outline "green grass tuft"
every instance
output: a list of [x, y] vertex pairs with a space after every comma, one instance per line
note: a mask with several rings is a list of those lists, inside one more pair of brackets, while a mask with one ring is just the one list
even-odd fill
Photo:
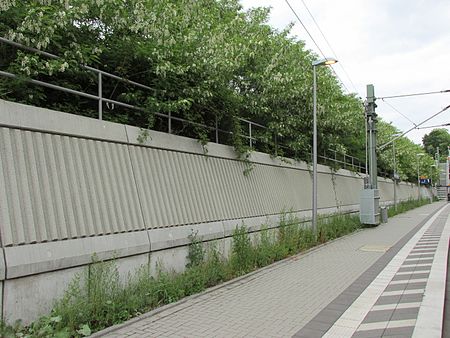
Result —
[[395, 208], [392, 204], [388, 209], [388, 217], [392, 217], [410, 210], [430, 203], [430, 201], [427, 197], [423, 199], [411, 199], [397, 203], [397, 208]]

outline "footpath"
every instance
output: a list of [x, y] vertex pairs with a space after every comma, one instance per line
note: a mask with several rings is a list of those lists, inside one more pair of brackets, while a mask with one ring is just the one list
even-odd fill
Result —
[[279, 262], [246, 276], [226, 283], [181, 301], [150, 312], [132, 320], [97, 333], [95, 337], [323, 337], [445, 337], [448, 333], [443, 333], [445, 292], [450, 231], [450, 205], [445, 202], [436, 202], [391, 218], [386, 224], [362, 230], [314, 249]]

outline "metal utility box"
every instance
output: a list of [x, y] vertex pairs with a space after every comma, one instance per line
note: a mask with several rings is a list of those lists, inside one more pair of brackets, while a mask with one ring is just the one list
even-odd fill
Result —
[[380, 213], [379, 202], [380, 198], [378, 189], [364, 189], [361, 191], [360, 206], [360, 219], [361, 223], [365, 224], [374, 225], [380, 225]]

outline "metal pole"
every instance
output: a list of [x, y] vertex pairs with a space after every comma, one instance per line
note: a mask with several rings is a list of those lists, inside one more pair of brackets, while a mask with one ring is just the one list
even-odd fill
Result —
[[418, 200], [420, 200], [420, 185], [419, 168], [419, 157], [420, 156], [416, 155], [417, 161], [417, 176], [418, 192]]
[[219, 143], [219, 136], [218, 123], [218, 119], [216, 114], [215, 119], [215, 135], [216, 143]]
[[396, 172], [396, 157], [395, 144], [395, 140], [393, 143], [393, 153], [394, 175], [393, 179], [394, 185], [394, 209], [397, 210], [397, 200], [396, 183], [397, 185], [396, 179], [397, 181], [396, 177], [397, 173]]
[[[369, 124], [365, 123], [365, 174], [367, 178], [368, 176], [368, 125]], [[367, 121], [367, 106], [365, 105], [364, 109], [364, 113], [365, 121]]]
[[99, 72], [98, 75], [98, 108], [99, 120], [102, 120], [102, 110], [103, 106], [102, 95], [102, 73]]
[[316, 75], [316, 66], [313, 66], [313, 181], [312, 212], [312, 225], [313, 231], [316, 236], [317, 233], [317, 95], [316, 90], [317, 92]]
[[171, 116], [171, 112], [169, 109], [168, 116], [168, 133], [171, 134], [172, 130], [172, 121]]
[[374, 86], [372, 85], [367, 85], [367, 110], [368, 122], [369, 144], [369, 150], [368, 148], [369, 156], [369, 170], [371, 189], [377, 189], [378, 182], [377, 181], [377, 167], [376, 144], [376, 137], [377, 129], [376, 131], [377, 115], [375, 112], [376, 105], [375, 103], [376, 97], [375, 99]]
[[252, 131], [251, 122], [249, 122], [249, 143], [251, 149], [252, 146]]
[[275, 156], [278, 156], [278, 144], [277, 139], [277, 135], [275, 132]]

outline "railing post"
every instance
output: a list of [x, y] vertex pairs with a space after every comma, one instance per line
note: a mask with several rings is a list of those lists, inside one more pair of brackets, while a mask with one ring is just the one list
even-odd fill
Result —
[[251, 149], [252, 146], [252, 131], [251, 122], [249, 122], [249, 143]]
[[169, 109], [168, 116], [168, 133], [171, 134], [172, 130], [172, 128], [171, 123], [172, 125], [171, 116], [171, 112]]
[[215, 135], [216, 143], [219, 143], [219, 138], [218, 123], [218, 118], [216, 114], [215, 119]]
[[103, 100], [102, 102], [102, 75], [100, 71], [98, 74], [98, 116], [99, 120], [102, 120]]
[[278, 156], [278, 148], [277, 137], [277, 133], [275, 133], [275, 156]]

